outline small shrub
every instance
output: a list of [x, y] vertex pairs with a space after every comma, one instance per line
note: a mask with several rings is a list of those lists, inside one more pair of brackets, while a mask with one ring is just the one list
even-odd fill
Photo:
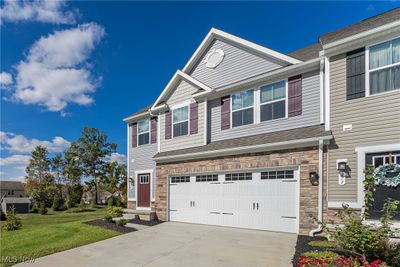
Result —
[[1, 212], [1, 218], [0, 216], [1, 221], [5, 221], [7, 219], [6, 215], [2, 210]]
[[302, 256], [317, 258], [334, 258], [339, 257], [339, 254], [331, 251], [309, 251], [302, 254]]
[[334, 243], [329, 241], [310, 241], [308, 244], [311, 246], [316, 247], [320, 247], [335, 248], [336, 247]]
[[38, 213], [42, 215], [46, 215], [48, 211], [46, 205], [46, 203], [42, 202], [39, 204], [38, 211]]
[[80, 201], [80, 202], [78, 207], [81, 212], [85, 211], [86, 209], [86, 205], [83, 199]]
[[112, 196], [107, 199], [107, 204], [109, 207], [114, 206], [114, 199]]
[[127, 224], [127, 220], [125, 219], [121, 219], [117, 221], [117, 225], [121, 226], [125, 226]]
[[122, 217], [123, 211], [124, 210], [120, 207], [108, 207], [107, 210], [107, 214], [112, 216], [113, 218], [118, 217]]
[[52, 208], [54, 211], [58, 211], [65, 210], [64, 201], [63, 199], [56, 197], [55, 197], [52, 204]]
[[118, 196], [116, 199], [115, 197], [115, 203], [114, 203], [116, 207], [121, 207], [122, 205], [121, 200]]
[[32, 206], [30, 213], [38, 213], [39, 209], [38, 205], [37, 205], [35, 202]]
[[113, 222], [112, 218], [113, 220], [113, 218], [110, 214], [106, 214], [104, 218], [105, 220], [109, 222]]
[[15, 213], [15, 209], [13, 208], [8, 211], [7, 212], [7, 218], [3, 225], [3, 229], [4, 229], [7, 231], [14, 231], [20, 229], [22, 226], [21, 219], [16, 216]]

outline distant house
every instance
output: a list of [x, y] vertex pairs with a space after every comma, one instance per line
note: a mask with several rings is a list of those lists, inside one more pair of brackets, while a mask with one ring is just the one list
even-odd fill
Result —
[[1, 209], [3, 212], [7, 212], [8, 211], [13, 207], [14, 207], [16, 212], [19, 213], [27, 213], [30, 211], [30, 207], [31, 201], [26, 197], [3, 197], [1, 201]]
[[24, 187], [24, 183], [20, 182], [8, 181], [0, 181], [0, 197], [1, 199], [7, 197], [17, 198], [22, 197], [26, 197], [26, 195]]
[[[87, 191], [83, 193], [82, 197], [85, 203], [87, 204], [91, 203], [92, 200], [95, 199], [96, 196], [94, 192]], [[112, 196], [113, 195], [109, 192], [102, 190], [100, 190], [98, 200], [99, 198], [99, 203], [101, 203], [105, 204], [108, 198]]]

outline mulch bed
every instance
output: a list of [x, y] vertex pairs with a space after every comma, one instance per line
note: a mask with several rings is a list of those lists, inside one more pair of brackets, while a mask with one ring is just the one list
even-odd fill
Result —
[[137, 224], [148, 226], [154, 226], [162, 223], [164, 222], [157, 219], [150, 221], [146, 221], [138, 219], [131, 219], [126, 222], [130, 223]]
[[106, 229], [116, 231], [124, 234], [125, 233], [133, 232], [134, 231], [138, 231], [135, 229], [130, 227], [120, 226], [115, 223], [111, 223], [107, 221], [102, 219], [97, 219], [99, 220], [96, 220], [85, 222], [84, 223], [89, 225], [101, 227]]
[[296, 247], [295, 249], [295, 253], [292, 259], [293, 266], [296, 266], [298, 260], [300, 256], [304, 253], [308, 251], [321, 251], [332, 250], [332, 248], [326, 247], [322, 247], [312, 246], [308, 244], [311, 241], [325, 241], [328, 239], [325, 237], [320, 237], [322, 236], [316, 237], [312, 237], [303, 235], [299, 235], [297, 239]]

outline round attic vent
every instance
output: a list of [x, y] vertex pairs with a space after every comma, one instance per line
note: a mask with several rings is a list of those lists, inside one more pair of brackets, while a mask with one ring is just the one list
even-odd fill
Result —
[[223, 50], [219, 49], [212, 49], [206, 57], [205, 59], [206, 67], [210, 68], [214, 68], [216, 67], [222, 62], [224, 58], [224, 54]]

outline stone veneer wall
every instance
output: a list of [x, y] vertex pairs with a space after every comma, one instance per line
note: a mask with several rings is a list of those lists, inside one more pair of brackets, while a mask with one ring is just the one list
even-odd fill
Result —
[[[312, 186], [309, 181], [309, 172], [318, 172], [318, 164], [319, 156], [318, 147], [310, 147], [308, 148], [301, 148], [286, 150], [232, 156], [217, 158], [157, 164], [156, 173], [157, 177], [155, 210], [158, 218], [161, 220], [167, 220], [168, 200], [168, 175], [177, 174], [206, 172], [245, 169], [292, 166], [300, 166], [300, 220], [299, 233], [307, 235], [310, 230], [316, 228], [316, 225], [310, 217], [310, 215], [317, 216], [318, 204], [318, 186]], [[326, 159], [326, 151], [323, 158]], [[326, 165], [324, 169], [326, 174]]]

